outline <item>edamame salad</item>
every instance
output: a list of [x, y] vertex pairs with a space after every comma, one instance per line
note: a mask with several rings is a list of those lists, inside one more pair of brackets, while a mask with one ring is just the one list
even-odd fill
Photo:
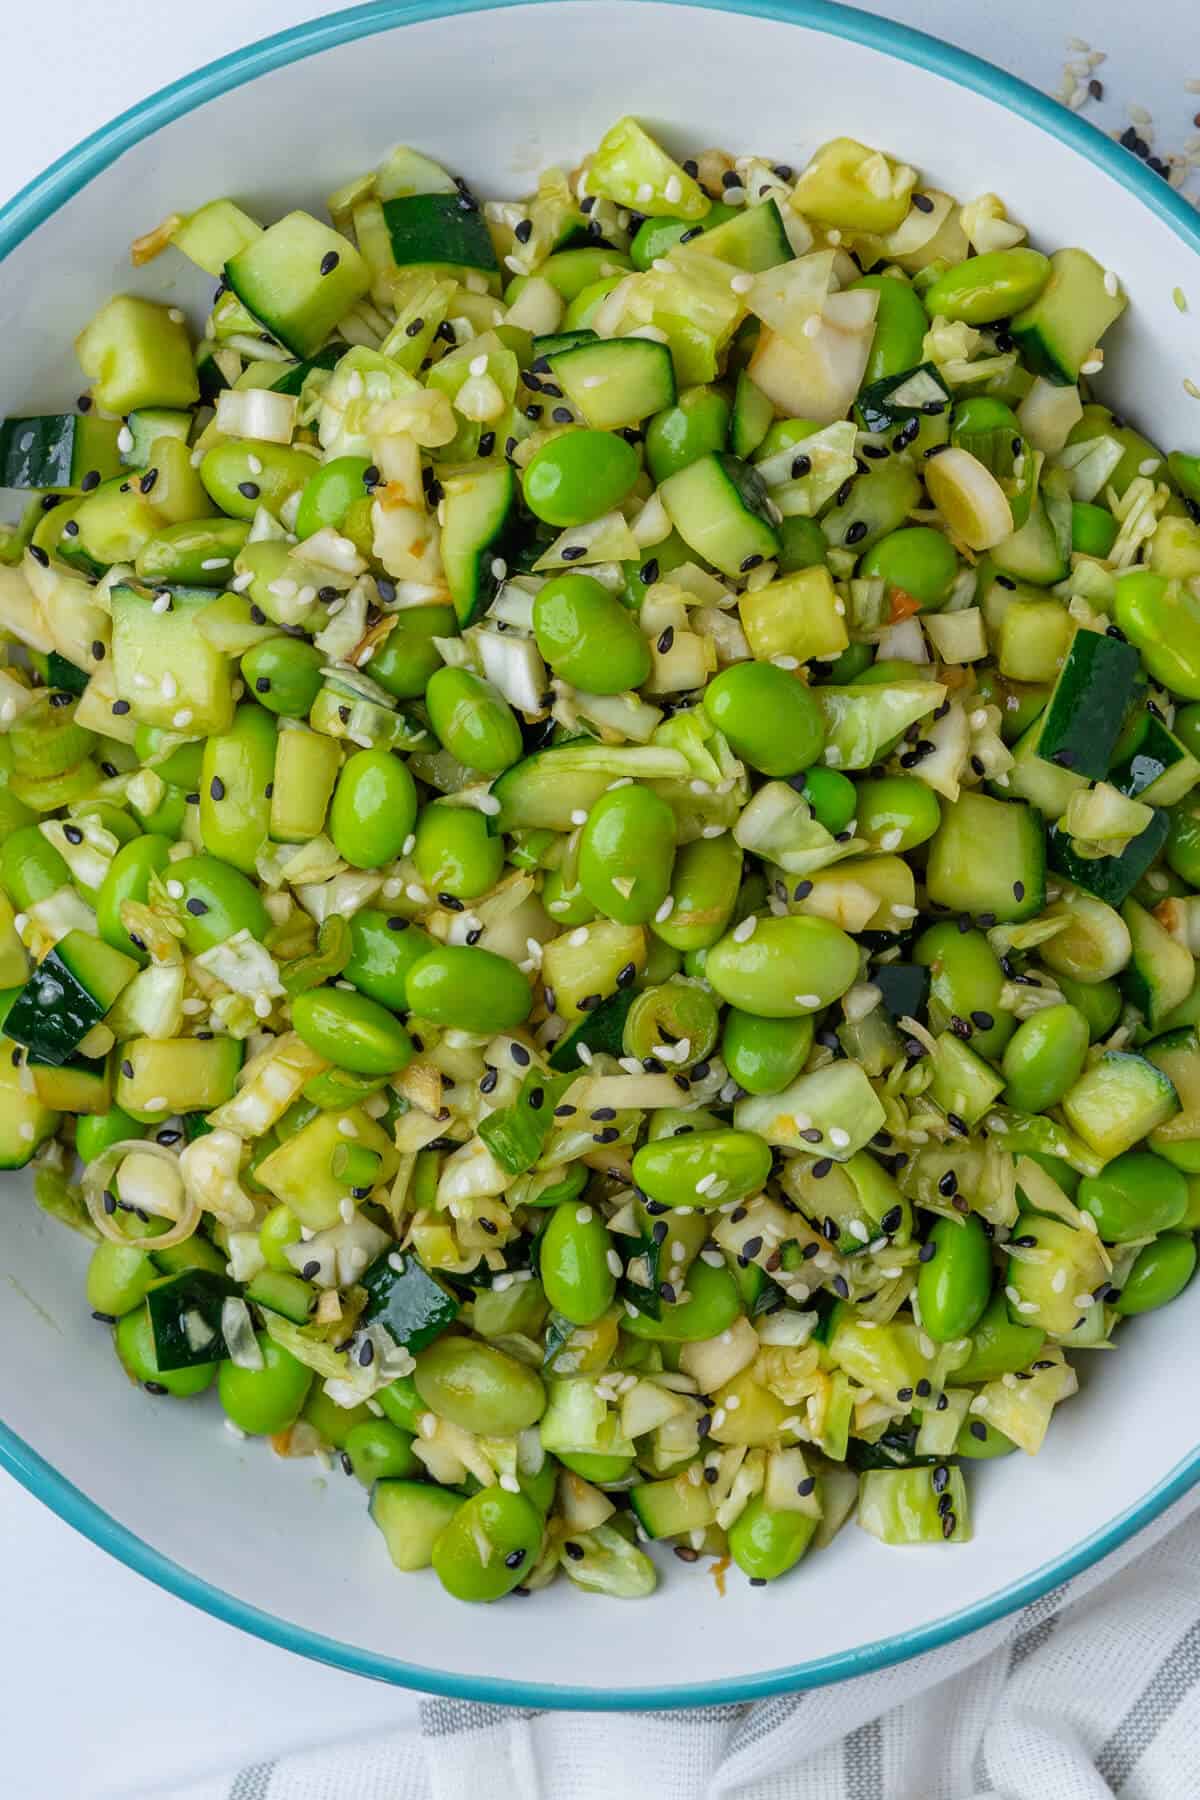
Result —
[[626, 117], [573, 169], [549, 168], [523, 199], [493, 200], [408, 146], [308, 211], [267, 222], [228, 197], [167, 219], [132, 246], [135, 267], [162, 256], [194, 314], [127, 292], [110, 299], [78, 335], [79, 398], [0, 425], [0, 484], [26, 498], [0, 560], [0, 1165], [32, 1168], [37, 1204], [92, 1241], [85, 1288], [100, 1354], [159, 1406], [214, 1393], [228, 1430], [340, 1469], [367, 1491], [382, 1555], [475, 1602], [567, 1581], [608, 1596], [648, 1596], [660, 1575], [648, 1544], [762, 1585], [826, 1546], [849, 1518], [884, 1545], [949, 1547], [969, 1540], [975, 1463], [1039, 1451], [1084, 1359], [1125, 1342], [1124, 1320], [1174, 1301], [1195, 1271], [1200, 1182], [1200, 455], [1162, 450], [1096, 398], [1105, 360], [1134, 329], [1120, 279], [1081, 247], [1036, 250], [995, 193], [956, 198], [886, 151], [837, 137], [801, 167], [710, 149], [682, 161]]

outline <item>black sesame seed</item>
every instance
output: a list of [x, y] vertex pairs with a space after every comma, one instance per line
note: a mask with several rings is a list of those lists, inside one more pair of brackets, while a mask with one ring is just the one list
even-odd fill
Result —
[[914, 1390], [910, 1385], [897, 1389], [897, 1400], [901, 1402], [910, 1402], [914, 1395]]
[[333, 272], [339, 264], [341, 255], [335, 250], [331, 250], [323, 256], [319, 266], [321, 275], [326, 276]]
[[261, 490], [257, 483], [248, 480], [237, 484], [238, 491], [244, 498], [253, 500], [259, 498]]
[[144, 495], [150, 493], [156, 484], [159, 472], [156, 467], [151, 467], [139, 480], [139, 490]]
[[957, 1114], [953, 1112], [947, 1112], [946, 1117], [951, 1129], [960, 1135], [968, 1136], [968, 1128], [964, 1120]]
[[752, 1260], [760, 1254], [763, 1244], [763, 1239], [761, 1235], [757, 1235], [745, 1240], [742, 1246], [742, 1254], [748, 1260]]
[[80, 483], [81, 491], [86, 492], [94, 490], [100, 483], [101, 478], [99, 471], [94, 469], [86, 472], [83, 476]]
[[301, 1270], [301, 1274], [304, 1279], [311, 1280], [320, 1272], [320, 1263], [316, 1258], [305, 1263]]
[[489, 1067], [479, 1082], [479, 1090], [485, 1094], [491, 1093], [498, 1084], [498, 1072], [495, 1068]]
[[453, 912], [460, 913], [465, 910], [464, 903], [456, 897], [447, 893], [442, 892], [437, 895], [438, 903], [444, 908]]
[[856, 521], [846, 531], [844, 541], [846, 545], [853, 545], [859, 542], [867, 535], [868, 527], [864, 521]]
[[375, 1350], [374, 1342], [369, 1338], [365, 1338], [360, 1347], [357, 1360], [360, 1366], [368, 1367], [374, 1362]]
[[561, 553], [562, 559], [568, 561], [575, 561], [582, 557], [586, 554], [586, 546], [582, 545], [570, 545], [563, 548]]
[[198, 897], [190, 897], [185, 904], [185, 908], [190, 915], [198, 917], [203, 916], [209, 909], [207, 903]]
[[931, 213], [934, 209], [934, 202], [926, 194], [914, 193], [912, 197], [913, 206], [923, 213]]
[[810, 1171], [814, 1179], [824, 1179], [832, 1171], [832, 1159], [828, 1157], [818, 1158], [812, 1165]]
[[574, 416], [569, 406], [561, 405], [553, 408], [551, 416], [554, 422], [565, 424], [572, 422]]
[[157, 1397], [166, 1395], [169, 1392], [166, 1386], [156, 1381], [145, 1381], [143, 1384], [144, 1389], [147, 1393]]
[[41, 567], [48, 568], [50, 560], [46, 551], [37, 545], [32, 544], [28, 546], [30, 554], [33, 558]]
[[597, 993], [581, 997], [577, 1002], [578, 1011], [585, 1012], [593, 1010], [600, 1004], [601, 995]]
[[970, 1421], [969, 1429], [972, 1436], [978, 1441], [985, 1441], [987, 1436], [987, 1429], [985, 1424], [977, 1420]]
[[518, 1042], [514, 1041], [509, 1048], [513, 1062], [520, 1067], [529, 1067], [531, 1060], [531, 1054], [525, 1046]]
[[674, 627], [668, 625], [660, 635], [657, 641], [657, 649], [659, 654], [664, 655], [668, 654], [673, 646], [674, 638]]
[[970, 1018], [978, 1030], [985, 1031], [992, 1029], [995, 1023], [994, 1016], [988, 1011], [981, 1009], [976, 1009], [971, 1012]]
[[918, 1256], [918, 1260], [923, 1264], [931, 1262], [936, 1254], [937, 1246], [933, 1240], [929, 1240], [921, 1246]]
[[608, 1126], [593, 1135], [593, 1141], [600, 1145], [605, 1145], [618, 1141], [621, 1132], [614, 1126]]
[[210, 785], [210, 792], [211, 798], [215, 801], [219, 801], [225, 797], [225, 787], [223, 782], [219, 776], [213, 776]]
[[832, 1284], [833, 1289], [838, 1296], [843, 1299], [849, 1299], [849, 1288], [845, 1278], [840, 1275], [834, 1277]]
[[761, 564], [764, 559], [761, 553], [754, 553], [744, 558], [740, 565], [740, 573], [747, 573]]
[[1022, 881], [1018, 880], [1013, 882], [1012, 887], [1013, 896], [1019, 901], [1023, 900], [1025, 896], [1025, 887]]
[[572, 1560], [578, 1561], [583, 1559], [585, 1555], [583, 1547], [571, 1540], [566, 1540], [563, 1547], [566, 1553]]

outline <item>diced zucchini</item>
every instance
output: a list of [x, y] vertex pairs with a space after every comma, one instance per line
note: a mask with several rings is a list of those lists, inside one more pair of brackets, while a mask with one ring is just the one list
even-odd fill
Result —
[[[884, 1109], [861, 1066], [847, 1058], [802, 1075], [778, 1094], [745, 1096], [735, 1106], [734, 1123], [738, 1129], [759, 1134], [766, 1143], [798, 1150], [813, 1148], [813, 1153], [844, 1162], [865, 1146], [885, 1122]], [[818, 1144], [801, 1134], [803, 1120], [810, 1122], [803, 1129], [819, 1129], [824, 1135]]]
[[1063, 580], [1069, 571], [1071, 548], [1071, 498], [1042, 490], [1034, 500], [1025, 523], [1009, 536], [992, 545], [990, 552], [995, 568], [1015, 579], [1044, 587]]
[[190, 434], [194, 416], [188, 411], [156, 407], [136, 410], [127, 417], [126, 425], [131, 441], [128, 448], [119, 459], [129, 468], [146, 468], [151, 460], [151, 449], [156, 440], [166, 437], [177, 439], [186, 445]]
[[755, 658], [763, 662], [782, 655], [792, 656], [802, 663], [814, 658], [834, 658], [850, 644], [843, 607], [828, 569], [821, 564], [789, 573], [763, 587], [739, 595], [738, 608], [742, 626]]
[[227, 1359], [228, 1353], [221, 1322], [224, 1301], [239, 1294], [237, 1284], [223, 1273], [192, 1268], [150, 1288], [146, 1303], [154, 1344], [155, 1360], [160, 1371], [183, 1369]]
[[794, 254], [776, 202], [770, 199], [756, 205], [743, 208], [732, 217], [702, 233], [685, 248], [686, 254], [710, 256], [741, 270], [755, 273], [792, 260]]
[[1021, 1235], [1034, 1241], [1025, 1247], [1043, 1252], [1040, 1261], [1009, 1258], [1005, 1283], [1015, 1291], [1021, 1320], [1059, 1337], [1075, 1328], [1081, 1315], [1091, 1304], [1094, 1293], [1105, 1285], [1106, 1267], [1097, 1234], [1056, 1218], [1034, 1213], [1022, 1214]]
[[588, 341], [543, 354], [548, 355], [551, 371], [569, 401], [591, 428], [613, 430], [636, 426], [642, 421], [676, 402], [676, 383], [670, 350], [652, 339], [630, 337], [605, 341]]
[[705, 217], [711, 204], [697, 181], [667, 154], [636, 120], [628, 115], [612, 126], [600, 141], [586, 173], [589, 191], [651, 217], [670, 217], [693, 221]]
[[69, 931], [33, 972], [9, 1011], [4, 1029], [19, 1043], [26, 1045], [37, 1061], [59, 1066], [72, 1060], [85, 1036], [102, 1020], [122, 990], [138, 972], [138, 963], [82, 929]]
[[1033, 807], [1022, 801], [1003, 801], [969, 790], [952, 803], [943, 805], [941, 823], [931, 842], [927, 870], [927, 890], [930, 898], [949, 910], [976, 916], [990, 914], [998, 921], [1018, 921], [1040, 913], [1045, 901], [1045, 843], [1043, 822]]
[[1050, 278], [1037, 299], [1012, 319], [1010, 331], [1032, 369], [1060, 386], [1077, 383], [1081, 368], [1106, 331], [1125, 309], [1128, 300], [1118, 287], [1115, 293], [1108, 291], [1114, 285], [1099, 264], [1084, 250], [1067, 248], [1052, 253]]
[[928, 1093], [945, 1113], [960, 1118], [969, 1126], [978, 1122], [1004, 1087], [1004, 1079], [979, 1055], [950, 1031], [939, 1034], [932, 1060], [933, 1078]]
[[1154, 713], [1147, 711], [1140, 715], [1132, 742], [1126, 743], [1125, 734], [1118, 746], [1118, 756], [1124, 751], [1128, 755], [1109, 777], [1121, 793], [1156, 807], [1172, 806], [1190, 792], [1200, 778], [1200, 763]]
[[297, 357], [306, 358], [316, 351], [335, 326], [368, 291], [370, 274], [360, 253], [345, 237], [306, 213], [299, 211], [284, 216], [226, 263], [225, 276], [231, 290], [263, 325]]
[[226, 264], [263, 234], [263, 227], [230, 199], [222, 198], [207, 203], [185, 218], [171, 233], [171, 243], [210, 276], [220, 276]]
[[752, 456], [760, 447], [774, 419], [775, 413], [774, 404], [756, 385], [746, 371], [742, 370], [738, 375], [730, 421], [729, 446], [734, 455], [744, 459]]
[[118, 474], [121, 459], [116, 444], [121, 421], [88, 414], [57, 414], [28, 417], [9, 417], [0, 422], [0, 487], [16, 489], [80, 488], [85, 476], [95, 473], [102, 481]]
[[1106, 1161], [1124, 1152], [1180, 1111], [1180, 1099], [1168, 1073], [1140, 1055], [1107, 1050], [1076, 1082], [1062, 1100], [1062, 1112], [1071, 1128]]
[[100, 1114], [108, 1111], [111, 1104], [111, 1075], [108, 1058], [94, 1059], [78, 1058], [62, 1065], [46, 1064], [30, 1056], [28, 1064], [37, 1098], [46, 1106], [60, 1112], [70, 1112], [77, 1115]]
[[733, 578], [779, 553], [779, 537], [769, 517], [767, 490], [754, 469], [727, 453], [713, 453], [701, 458], [667, 478], [658, 491], [673, 524], [690, 547], [723, 573]]
[[908, 370], [878, 379], [863, 388], [855, 404], [864, 430], [883, 434], [915, 420], [949, 414], [950, 392], [935, 364], [926, 362]]
[[1038, 756], [1080, 776], [1098, 780], [1105, 776], [1140, 670], [1139, 654], [1128, 644], [1091, 630], [1076, 631], [1043, 717], [1037, 745]]

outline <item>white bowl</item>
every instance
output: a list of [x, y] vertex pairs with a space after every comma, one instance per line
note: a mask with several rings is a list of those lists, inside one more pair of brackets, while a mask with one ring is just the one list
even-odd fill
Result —
[[[541, 165], [577, 156], [622, 112], [639, 114], [683, 154], [711, 143], [800, 162], [826, 137], [849, 132], [900, 154], [963, 199], [994, 189], [1046, 248], [1079, 243], [1120, 274], [1133, 303], [1108, 340], [1107, 397], [1166, 446], [1200, 444], [1200, 406], [1182, 384], [1200, 378], [1200, 332], [1170, 297], [1178, 284], [1199, 304], [1200, 220], [1160, 179], [1069, 112], [989, 66], [891, 23], [814, 1], [746, 0], [729, 10], [621, 0], [467, 8], [450, 0], [371, 6], [302, 26], [221, 61], [141, 104], [64, 158], [0, 213], [2, 411], [35, 411], [67, 403], [83, 384], [69, 352], [73, 335], [110, 292], [132, 288], [203, 311], [211, 283], [171, 254], [131, 277], [127, 243], [162, 217], [228, 191], [268, 216], [315, 203], [403, 137], [465, 174], [482, 194], [521, 192]], [[852, 1526], [787, 1580], [754, 1591], [735, 1573], [722, 1600], [706, 1570], [665, 1556], [659, 1593], [639, 1606], [586, 1596], [565, 1581], [524, 1601], [472, 1609], [447, 1598], [432, 1577], [394, 1574], [357, 1484], [231, 1438], [214, 1404], [153, 1403], [125, 1381], [82, 1299], [86, 1245], [35, 1211], [22, 1178], [8, 1178], [0, 1218], [0, 1262], [10, 1286], [0, 1319], [0, 1461], [60, 1515], [131, 1566], [212, 1613], [288, 1648], [380, 1679], [478, 1699], [557, 1706], [679, 1705], [739, 1699], [858, 1675], [960, 1636], [1036, 1597], [1123, 1541], [1200, 1477], [1200, 1458], [1178, 1376], [1190, 1366], [1200, 1310], [1200, 1284], [1169, 1310], [1123, 1329], [1117, 1356], [1104, 1355], [1081, 1396], [1057, 1413], [1046, 1451], [969, 1470], [977, 1535], [966, 1548], [889, 1551]]]

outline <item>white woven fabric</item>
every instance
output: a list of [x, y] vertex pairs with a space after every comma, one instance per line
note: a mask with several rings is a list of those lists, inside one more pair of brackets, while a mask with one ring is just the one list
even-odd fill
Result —
[[1179, 1500], [1158, 1523], [1089, 1572], [1011, 1617], [969, 1638], [878, 1674], [753, 1705], [631, 1714], [539, 1713], [437, 1699], [423, 1703], [421, 1729], [313, 1749], [156, 1796], [154, 1800], [1106, 1800], [1200, 1800], [1200, 1492]]

